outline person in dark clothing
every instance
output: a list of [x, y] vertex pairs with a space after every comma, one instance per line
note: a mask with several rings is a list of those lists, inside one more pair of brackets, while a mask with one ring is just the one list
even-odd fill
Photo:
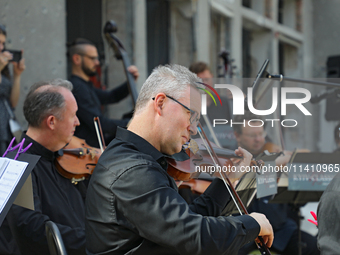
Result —
[[[5, 152], [13, 137], [10, 128], [9, 122], [11, 117], [15, 116], [14, 109], [19, 101], [21, 82], [21, 75], [25, 68], [25, 60], [22, 59], [18, 62], [11, 62], [13, 57], [11, 53], [5, 49], [5, 45], [7, 37], [7, 32], [4, 25], [0, 25], [0, 121], [0, 157]], [[13, 239], [7, 220], [5, 219], [0, 228], [0, 254], [3, 255], [15, 254], [16, 255], [20, 253], [14, 239]], [[9, 63], [12, 63], [13, 67], [13, 76], [10, 76]]]
[[[340, 175], [338, 172], [334, 177], [323, 193], [320, 199], [317, 209], [318, 238], [317, 236], [318, 247], [322, 255], [338, 254], [340, 250], [339, 238], [340, 234], [339, 227], [339, 205], [337, 201], [339, 201], [340, 191]], [[335, 142], [337, 147], [334, 153], [340, 153], [340, 122], [334, 129], [334, 136]]]
[[[93, 122], [94, 117], [99, 117], [101, 125], [104, 134], [106, 145], [114, 138], [117, 126], [125, 127], [130, 119], [111, 119], [103, 115], [102, 112], [101, 106], [104, 105], [116, 103], [123, 99], [129, 95], [129, 90], [126, 82], [114, 89], [110, 90], [102, 90], [94, 87], [92, 82], [90, 81], [90, 77], [96, 75], [96, 68], [99, 64], [99, 61], [97, 49], [93, 43], [85, 39], [78, 38], [69, 46], [69, 54], [72, 64], [72, 74], [69, 80], [73, 85], [73, 93], [76, 99], [78, 106], [77, 116], [80, 122], [80, 126], [76, 128], [75, 136], [86, 140], [89, 145], [99, 148], [99, 144], [95, 130], [94, 121]], [[127, 70], [137, 79], [139, 75], [137, 67], [131, 65]]]
[[320, 199], [317, 210], [318, 235], [317, 240], [318, 247], [322, 255], [339, 254], [340, 248], [339, 237], [340, 239], [339, 212], [339, 208], [340, 186], [340, 174], [338, 173], [332, 180], [323, 193]]
[[45, 234], [45, 223], [50, 220], [56, 223], [61, 233], [64, 243], [69, 254], [85, 254], [85, 195], [86, 189], [85, 184], [81, 182], [75, 185], [70, 180], [60, 175], [55, 165], [55, 161], [58, 150], [62, 149], [72, 138], [76, 127], [79, 123], [76, 113], [77, 109], [77, 104], [72, 92], [72, 84], [65, 80], [58, 79], [48, 82], [44, 82], [38, 83], [32, 86], [24, 102], [24, 115], [29, 124], [27, 132], [22, 135], [25, 140], [25, 147], [30, 143], [34, 144], [29, 149], [27, 153], [42, 156], [31, 173], [33, 190], [34, 204], [34, 210], [30, 210], [16, 205], [12, 205], [10, 212], [12, 220], [15, 224], [16, 232], [20, 234], [16, 239], [22, 254], [49, 254], [48, 246]]
[[[218, 179], [214, 180], [207, 190], [189, 206], [179, 194], [175, 181], [167, 172], [168, 164], [165, 155], [173, 155], [182, 151], [182, 146], [189, 141], [191, 135], [196, 134], [201, 104], [197, 83], [200, 79], [186, 68], [178, 65], [160, 66], [154, 70], [141, 89], [134, 114], [128, 129], [118, 127], [116, 137], [105, 150], [100, 158], [89, 183], [86, 201], [86, 247], [88, 254], [198, 254], [237, 254], [239, 247], [249, 242], [253, 242], [259, 234], [270, 247], [273, 239], [271, 226], [263, 215], [255, 213], [236, 217], [219, 216], [230, 198], [222, 180]], [[241, 161], [242, 166], [249, 165], [251, 155], [240, 147], [235, 153], [244, 157]]]
[[[21, 76], [26, 67], [25, 64], [25, 59], [22, 58], [19, 62], [11, 61], [13, 56], [10, 52], [6, 50], [5, 46], [7, 34], [5, 27], [2, 25], [0, 25], [0, 121], [0, 156], [4, 153], [13, 137], [10, 129], [9, 122], [10, 118], [15, 116], [13, 109], [16, 107], [19, 100], [21, 83]], [[13, 67], [13, 76], [10, 75], [9, 64], [10, 62]], [[0, 248], [1, 251], [1, 245]]]
[[[272, 250], [284, 255], [299, 255], [298, 227], [297, 224], [293, 219], [289, 217], [289, 212], [290, 208], [287, 204], [273, 203], [269, 203], [270, 197], [264, 197], [259, 199], [254, 199], [249, 208], [248, 207], [248, 212], [259, 212], [266, 215], [273, 227], [275, 238], [273, 243]], [[266, 141], [266, 134], [264, 127], [261, 123], [262, 118], [247, 111], [246, 111], [244, 115], [239, 115], [233, 119], [238, 123], [245, 121], [244, 127], [243, 125], [232, 125], [235, 131], [235, 135], [239, 146], [241, 146], [252, 153], [255, 158], [261, 153]], [[315, 237], [306, 232], [301, 231], [302, 249], [302, 255], [318, 255], [317, 242]], [[284, 155], [280, 156], [276, 160], [276, 165], [286, 164], [290, 158], [291, 152], [285, 150]], [[240, 250], [239, 255], [245, 255], [256, 249], [256, 245], [248, 244]], [[248, 124], [248, 120], [253, 120], [250, 127]]]

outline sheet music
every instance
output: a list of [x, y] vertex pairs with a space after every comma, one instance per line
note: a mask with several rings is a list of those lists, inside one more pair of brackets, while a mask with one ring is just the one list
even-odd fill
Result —
[[0, 213], [1, 213], [12, 194], [17, 185], [26, 169], [28, 165], [28, 163], [1, 157], [0, 158]]

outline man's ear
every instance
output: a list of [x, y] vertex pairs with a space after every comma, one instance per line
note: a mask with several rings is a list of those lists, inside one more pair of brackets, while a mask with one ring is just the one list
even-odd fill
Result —
[[80, 65], [80, 64], [82, 60], [81, 55], [77, 54], [73, 54], [72, 58], [72, 62], [76, 65]]
[[45, 122], [47, 126], [50, 130], [54, 130], [55, 128], [56, 123], [57, 119], [56, 120], [55, 116], [51, 115], [46, 118]]
[[153, 101], [155, 102], [153, 103], [155, 111], [160, 115], [162, 115], [162, 112], [161, 112], [164, 106], [165, 101], [166, 97], [167, 96], [163, 93], [159, 93], [154, 97]]

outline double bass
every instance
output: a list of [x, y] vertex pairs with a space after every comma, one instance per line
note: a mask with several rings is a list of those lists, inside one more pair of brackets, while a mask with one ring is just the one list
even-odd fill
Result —
[[118, 60], [122, 60], [123, 65], [124, 69], [127, 79], [128, 86], [130, 93], [131, 97], [132, 97], [133, 106], [134, 108], [138, 97], [138, 93], [136, 87], [135, 81], [133, 75], [128, 71], [128, 67], [131, 66], [128, 54], [125, 49], [122, 43], [115, 34], [116, 33], [118, 29], [116, 24], [115, 21], [111, 20], [106, 22], [103, 32], [107, 41], [113, 50], [116, 58]]

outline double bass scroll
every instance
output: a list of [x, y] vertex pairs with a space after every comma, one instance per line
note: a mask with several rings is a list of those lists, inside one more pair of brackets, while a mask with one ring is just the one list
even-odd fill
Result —
[[132, 97], [133, 105], [135, 106], [138, 97], [138, 93], [137, 93], [135, 81], [133, 75], [128, 71], [128, 67], [131, 65], [130, 62], [128, 55], [123, 45], [119, 39], [113, 34], [117, 32], [117, 26], [115, 22], [116, 21], [111, 20], [107, 21], [104, 27], [104, 31], [105, 37], [107, 41], [114, 51], [116, 59], [124, 61], [123, 62], [124, 70], [127, 77], [127, 81], [131, 97]]

